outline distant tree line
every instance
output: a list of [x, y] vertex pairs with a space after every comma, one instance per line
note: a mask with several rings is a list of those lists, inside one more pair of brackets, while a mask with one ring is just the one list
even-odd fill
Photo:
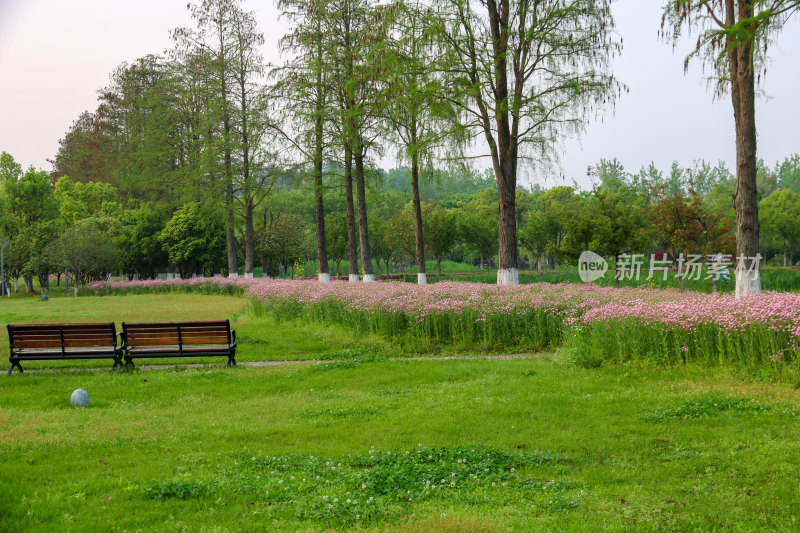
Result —
[[[6, 251], [6, 273], [15, 290], [34, 290], [35, 278], [44, 289], [51, 274], [59, 284], [64, 270], [77, 285], [115, 275], [150, 279], [167, 272], [181, 276], [227, 274], [225, 209], [215, 200], [174, 202], [163, 199], [142, 200], [107, 182], [78, 182], [67, 176], [53, 182], [50, 174], [31, 168], [24, 170], [8, 153], [0, 152], [0, 232], [11, 242]], [[594, 186], [588, 191], [569, 186], [518, 188], [515, 195], [521, 267], [543, 271], [574, 264], [581, 250], [593, 250], [613, 260], [625, 253], [708, 254], [735, 252], [735, 217], [731, 201], [736, 179], [724, 165], [699, 161], [687, 169], [675, 162], [666, 173], [651, 164], [631, 174], [616, 160], [602, 160], [588, 170]], [[453, 172], [437, 171], [434, 180], [421, 189], [421, 216], [426, 239], [425, 255], [436, 262], [438, 275], [442, 261], [469, 263], [488, 270], [497, 269], [499, 195], [490, 176], [474, 171]], [[294, 270], [295, 264], [316, 261], [314, 184], [300, 174], [283, 176], [254, 212], [254, 266], [270, 277]], [[411, 169], [404, 167], [387, 171], [368, 167], [366, 192], [373, 263], [380, 275], [417, 265]], [[765, 255], [778, 265], [794, 265], [800, 250], [800, 156], [794, 155], [772, 168], [759, 161], [761, 234]], [[326, 241], [334, 275], [348, 273], [348, 228], [343, 189], [334, 186], [337, 169], [326, 169]], [[245, 259], [246, 230], [241, 219], [235, 229], [235, 248], [239, 264]]]
[[[95, 111], [82, 113], [61, 140], [51, 176], [9, 164], [7, 199], [39, 194], [35, 212], [6, 210], [10, 236], [22, 235], [32, 251], [15, 263], [28, 280], [64, 262], [68, 247], [48, 246], [67, 235], [106, 240], [109, 263], [71, 264], [79, 282], [117, 270], [145, 278], [167, 265], [185, 274], [210, 271], [251, 277], [258, 266], [273, 274], [302, 257], [314, 257], [321, 282], [346, 259], [350, 280], [374, 280], [374, 265], [388, 266], [397, 255], [413, 259], [421, 283], [426, 282], [426, 255], [440, 261], [459, 246], [498, 270], [498, 283], [515, 284], [523, 261], [558, 265], [580, 246], [595, 249], [615, 259], [627, 250], [657, 245], [678, 252], [730, 248], [753, 255], [759, 251], [759, 220], [764, 219], [767, 249], [780, 249], [791, 263], [796, 245], [785, 215], [792, 212], [794, 158], [775, 170], [758, 163], [755, 150], [754, 91], [768, 46], [800, 3], [796, 0], [727, 0], [717, 3], [682, 0], [664, 3], [662, 29], [665, 40], [677, 40], [686, 27], [700, 30], [695, 55], [712, 65], [718, 94], [731, 93], [736, 120], [737, 164], [733, 172], [701, 163], [690, 169], [674, 168], [666, 175], [651, 167], [630, 175], [613, 159], [590, 169], [597, 186], [591, 191], [522, 189], [518, 177], [525, 167], [547, 176], [562, 137], [581, 133], [589, 119], [613, 104], [626, 88], [612, 75], [611, 62], [621, 49], [621, 37], [615, 32], [610, 0], [479, 1], [447, 0], [278, 0], [289, 30], [279, 43], [287, 59], [280, 65], [267, 65], [259, 52], [265, 37], [240, 0], [198, 0], [188, 6], [193, 24], [172, 30], [174, 46], [162, 55], [149, 55], [115, 69]], [[469, 145], [479, 147], [492, 166], [488, 176], [474, 174], [464, 151]], [[274, 207], [299, 190], [313, 206], [313, 216]], [[389, 151], [396, 153], [404, 168], [386, 173], [376, 168], [374, 160]], [[758, 275], [738, 286], [737, 295], [760, 291]], [[767, 213], [758, 217], [760, 195]]]

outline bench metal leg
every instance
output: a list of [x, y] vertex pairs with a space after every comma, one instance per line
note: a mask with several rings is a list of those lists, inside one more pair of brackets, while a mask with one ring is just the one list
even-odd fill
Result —
[[228, 361], [227, 365], [229, 368], [233, 366], [236, 366], [235, 356], [235, 352], [232, 353], [228, 355]]
[[20, 373], [23, 373], [23, 370], [19, 362], [12, 362], [7, 374], [9, 376], [13, 375], [12, 374], [14, 366], [15, 367], [17, 367]]
[[130, 367], [130, 371], [135, 369], [135, 365], [132, 360], [133, 359], [125, 359], [125, 363], [123, 369], [124, 372], [128, 372], [128, 371]]
[[121, 362], [117, 359], [114, 359], [114, 362], [112, 367], [111, 372], [115, 372], [116, 370], [118, 365], [121, 366]]

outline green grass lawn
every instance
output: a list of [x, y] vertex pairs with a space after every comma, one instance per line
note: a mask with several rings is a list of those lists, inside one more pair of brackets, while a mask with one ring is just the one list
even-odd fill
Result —
[[[387, 344], [379, 339], [359, 339], [343, 328], [277, 324], [269, 317], [252, 319], [247, 312], [247, 301], [239, 296], [214, 296], [198, 294], [169, 293], [165, 294], [149, 294], [106, 297], [90, 296], [54, 298], [46, 302], [35, 296], [20, 296], [0, 302], [0, 361], [7, 362], [8, 346], [6, 323], [117, 322], [117, 331], [121, 331], [121, 322], [150, 321], [209, 320], [230, 319], [237, 334], [237, 361], [289, 360], [337, 357], [365, 344], [374, 349], [388, 350]], [[112, 361], [97, 361], [67, 360], [63, 362], [22, 362], [23, 369], [112, 366]], [[224, 358], [173, 359], [135, 360], [136, 364], [164, 364], [202, 362], [222, 365], [228, 360]]]
[[[242, 341], [242, 359], [339, 357], [325, 364], [226, 368], [222, 364], [120, 373], [92, 370], [32, 371], [0, 379], [0, 531], [315, 531], [329, 528], [360, 531], [796, 531], [800, 526], [800, 392], [780, 385], [743, 382], [720, 370], [692, 367], [612, 366], [589, 370], [572, 366], [557, 356], [522, 360], [386, 360], [387, 352], [343, 351], [357, 341], [338, 331], [248, 319], [241, 299], [187, 294], [64, 299], [63, 308], [31, 301], [0, 308], [2, 320], [193, 319], [230, 316], [251, 346]], [[69, 394], [79, 386], [90, 392], [91, 404], [82, 410], [69, 406]]]

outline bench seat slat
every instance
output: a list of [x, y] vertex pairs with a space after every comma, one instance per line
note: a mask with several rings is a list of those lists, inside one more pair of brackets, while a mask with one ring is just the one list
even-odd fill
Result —
[[[162, 346], [158, 347], [134, 347], [130, 348], [129, 353], [135, 354], [142, 353], [167, 353], [171, 354], [176, 353], [180, 353], [179, 347], [175, 346]], [[196, 345], [198, 346], [184, 347], [183, 352], [211, 352], [228, 353], [228, 345], [210, 345], [204, 346]]]
[[13, 353], [14, 356], [22, 358], [34, 358], [43, 355], [52, 355], [67, 358], [72, 358], [71, 355], [91, 355], [104, 354], [105, 357], [111, 356], [116, 352], [112, 349], [99, 347], [92, 349], [80, 349], [82, 350], [67, 349], [63, 352], [60, 350], [36, 349], [32, 350], [25, 349], [21, 350], [15, 350]]
[[[109, 346], [98, 346], [94, 347], [66, 347], [63, 351], [66, 353], [84, 353], [82, 352], [90, 353], [99, 352], [110, 353], [114, 351], [114, 348]], [[13, 353], [18, 354], [53, 352], [62, 353], [61, 347], [57, 350], [51, 349], [28, 349], [24, 348], [22, 349], [15, 349]]]

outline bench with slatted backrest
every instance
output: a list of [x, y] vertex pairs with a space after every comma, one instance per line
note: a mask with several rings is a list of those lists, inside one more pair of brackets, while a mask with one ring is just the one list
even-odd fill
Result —
[[9, 337], [11, 366], [8, 372], [10, 376], [15, 366], [22, 372], [20, 362], [30, 360], [102, 359], [113, 359], [112, 371], [121, 363], [121, 351], [117, 344], [117, 335], [114, 323], [81, 323], [77, 324], [7, 324]]
[[231, 330], [229, 320], [223, 321], [175, 322], [147, 323], [122, 323], [125, 370], [134, 367], [133, 358], [207, 357], [214, 356], [228, 356], [228, 367], [235, 365], [236, 338], [235, 331]]

